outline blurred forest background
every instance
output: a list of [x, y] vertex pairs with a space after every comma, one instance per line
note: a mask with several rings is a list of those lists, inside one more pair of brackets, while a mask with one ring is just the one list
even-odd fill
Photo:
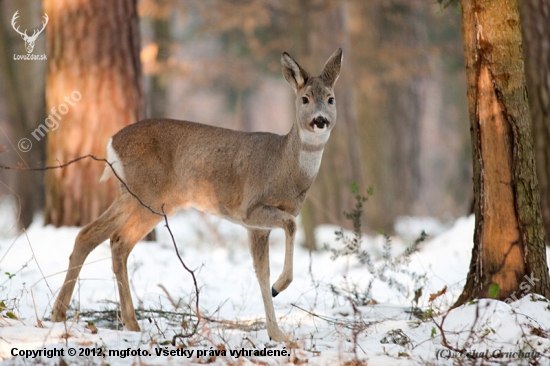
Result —
[[[137, 62], [119, 69], [133, 69], [139, 80], [112, 91], [112, 100], [119, 93], [136, 94], [131, 114], [122, 117], [101, 102], [82, 111], [77, 108], [90, 102], [99, 87], [90, 81], [62, 89], [57, 71], [65, 61], [80, 70], [65, 75], [66, 80], [89, 77], [85, 52], [95, 44], [107, 44], [105, 53], [115, 55], [135, 52], [123, 43], [130, 38], [126, 32], [120, 48], [110, 33], [94, 33], [94, 29], [115, 29], [123, 23], [112, 15], [105, 2], [70, 1], [83, 9], [67, 15], [59, 10], [67, 1], [0, 0], [0, 142], [2, 163], [36, 167], [63, 162], [88, 153], [105, 156], [104, 147], [109, 137], [124, 125], [144, 117], [165, 117], [188, 120], [247, 131], [268, 131], [286, 135], [294, 119], [294, 94], [281, 76], [280, 53], [287, 50], [308, 72], [318, 73], [327, 57], [340, 45], [345, 52], [342, 73], [336, 87], [338, 123], [325, 150], [320, 172], [302, 212], [302, 224], [310, 235], [317, 224], [328, 223], [349, 227], [343, 211], [350, 210], [355, 202], [348, 186], [355, 181], [364, 193], [372, 185], [374, 194], [366, 204], [364, 226], [370, 230], [392, 231], [396, 218], [406, 215], [435, 217], [447, 221], [470, 212], [472, 203], [471, 150], [459, 6], [442, 7], [436, 0], [141, 0], [136, 3], [139, 25]], [[82, 225], [101, 212], [108, 202], [97, 205], [79, 199], [95, 189], [104, 164], [90, 161], [95, 173], [75, 180], [59, 177], [74, 186], [80, 184], [89, 188], [77, 189], [72, 197], [76, 207], [92, 207], [89, 214], [78, 214], [65, 203], [55, 203], [61, 193], [44, 186], [45, 178], [52, 185], [64, 186], [41, 173], [0, 171], [0, 196], [18, 195], [21, 206], [21, 224], [27, 227], [36, 212], [45, 211], [46, 222], [58, 225]], [[82, 101], [60, 120], [58, 130], [49, 132], [46, 140], [35, 141], [30, 134], [73, 89], [82, 92]], [[14, 61], [13, 54], [25, 54], [23, 40], [11, 27], [11, 19], [17, 9], [21, 29], [40, 29], [45, 11], [50, 19], [44, 33], [37, 38], [34, 54], [47, 54], [48, 61]], [[57, 149], [68, 141], [85, 148], [87, 138], [94, 139], [93, 148], [58, 154]], [[121, 17], [131, 16], [132, 1], [116, 0], [111, 4], [122, 4]], [[31, 139], [33, 146], [29, 152], [18, 151], [17, 142], [24, 137]], [[83, 128], [81, 135], [67, 135], [70, 125]], [[59, 219], [52, 213], [61, 208], [68, 219]], [[104, 126], [90, 131], [90, 125]], [[308, 245], [314, 245], [308, 234]], [[108, 80], [104, 73], [97, 76]]]

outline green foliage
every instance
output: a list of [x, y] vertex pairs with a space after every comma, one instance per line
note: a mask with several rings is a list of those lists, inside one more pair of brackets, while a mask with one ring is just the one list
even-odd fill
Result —
[[357, 258], [360, 264], [365, 267], [372, 277], [368, 284], [366, 289], [360, 290], [355, 286], [346, 290], [341, 290], [330, 284], [330, 288], [333, 293], [344, 296], [352, 300], [354, 304], [360, 306], [368, 304], [373, 300], [371, 291], [375, 278], [387, 283], [389, 287], [397, 290], [403, 294], [407, 293], [407, 287], [396, 279], [394, 275], [399, 273], [407, 275], [413, 279], [416, 288], [419, 288], [421, 283], [425, 282], [426, 278], [425, 274], [420, 275], [406, 268], [410, 262], [412, 254], [418, 251], [419, 244], [425, 240], [427, 236], [424, 231], [412, 245], [408, 246], [404, 252], [396, 257], [392, 257], [391, 253], [392, 249], [392, 242], [390, 237], [385, 234], [385, 242], [383, 248], [382, 259], [381, 263], [374, 264], [368, 251], [362, 249], [363, 234], [361, 230], [361, 224], [363, 213], [364, 204], [374, 192], [371, 186], [366, 192], [366, 196], [361, 194], [358, 184], [355, 182], [349, 185], [350, 192], [354, 195], [355, 201], [355, 208], [350, 212], [344, 212], [345, 217], [353, 223], [353, 231], [350, 235], [346, 235], [343, 228], [335, 231], [336, 241], [342, 243], [341, 248], [332, 248], [327, 244], [324, 245], [324, 249], [332, 253], [331, 259], [335, 260], [340, 257], [353, 257]]
[[426, 310], [423, 314], [423, 318], [426, 319], [432, 318], [435, 312], [434, 311], [432, 308], [430, 308]]
[[7, 307], [5, 301], [1, 300], [3, 301], [0, 301], [0, 316], [4, 316], [3, 315], [11, 319], [13, 319], [17, 320], [18, 318], [12, 310]]
[[495, 283], [493, 283], [489, 288], [489, 294], [491, 297], [492, 298], [497, 298], [499, 293], [500, 288], [499, 284]]
[[437, 328], [433, 327], [431, 329], [431, 338], [432, 338], [437, 334], [436, 329]]
[[444, 9], [450, 6], [457, 7], [461, 6], [460, 5], [460, 1], [458, 0], [437, 0], [438, 4], [439, 4], [441, 9]]

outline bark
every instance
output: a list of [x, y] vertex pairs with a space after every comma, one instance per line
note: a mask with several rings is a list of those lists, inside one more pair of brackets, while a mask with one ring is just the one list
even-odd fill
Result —
[[[30, 167], [43, 166], [45, 149], [45, 144], [32, 138], [31, 133], [36, 127], [37, 122], [43, 119], [44, 112], [43, 95], [44, 85], [43, 78], [46, 61], [13, 61], [13, 54], [25, 54], [24, 44], [20, 36], [9, 25], [10, 19], [17, 9], [20, 15], [19, 22], [29, 29], [40, 29], [43, 13], [37, 4], [26, 3], [19, 4], [0, 2], [0, 12], [5, 18], [0, 25], [0, 49], [5, 51], [0, 54], [0, 75], [2, 80], [1, 85], [7, 111], [9, 126], [0, 126], [8, 136], [0, 136], [9, 138], [7, 154], [2, 157], [5, 163]], [[19, 207], [18, 218], [19, 225], [26, 228], [32, 223], [35, 212], [43, 208], [44, 198], [42, 188], [43, 176], [42, 172], [9, 172], [14, 175], [13, 180], [8, 183], [10, 192], [16, 194], [16, 203]], [[45, 34], [41, 34], [36, 41], [33, 54], [44, 54]], [[23, 151], [18, 148], [18, 142], [24, 138], [30, 139], [32, 146], [29, 151]]]
[[[541, 209], [530, 128], [530, 120], [525, 82], [519, 13], [517, 0], [507, 0], [499, 2], [488, 0], [462, 0], [463, 33], [468, 85], [468, 101], [472, 138], [474, 182], [474, 210], [476, 219], [471, 264], [464, 290], [455, 305], [460, 305], [474, 298], [489, 297], [489, 289], [496, 284], [500, 287], [496, 299], [507, 300], [533, 292], [550, 297], [550, 287], [544, 242], [545, 236], [542, 224]], [[527, 291], [521, 284], [527, 282], [525, 276], [537, 278]]]
[[[343, 48], [345, 66], [335, 87], [335, 91], [338, 114], [337, 128], [333, 130], [330, 141], [325, 148], [323, 155], [323, 162], [316, 180], [308, 197], [308, 204], [303, 212], [312, 216], [302, 221], [306, 223], [313, 221], [317, 224], [328, 222], [336, 223], [348, 228], [352, 228], [352, 223], [344, 218], [343, 211], [349, 211], [354, 204], [353, 196], [349, 190], [349, 184], [356, 181], [364, 193], [367, 188], [362, 175], [362, 155], [355, 98], [355, 78], [351, 41], [350, 18], [350, 4], [345, 0], [336, 1], [332, 0], [322, 1], [323, 11], [313, 11], [319, 8], [310, 2], [301, 1], [309, 6], [300, 10], [298, 19], [303, 31], [308, 33], [310, 42], [303, 45], [304, 52], [311, 52], [310, 61], [315, 62], [320, 62], [326, 54], [331, 54], [336, 44]], [[312, 243], [314, 239], [312, 236], [313, 230], [306, 228], [306, 234], [311, 233], [305, 242]], [[310, 68], [320, 70], [322, 63]], [[307, 13], [310, 15], [303, 20], [301, 14]], [[366, 214], [363, 223], [366, 228]], [[301, 40], [306, 43], [306, 37]]]
[[156, 58], [156, 69], [151, 79], [151, 84], [149, 92], [148, 105], [148, 116], [152, 118], [166, 118], [167, 91], [170, 75], [166, 70], [167, 62], [170, 55], [170, 46], [171, 40], [169, 16], [170, 16], [169, 7], [170, 3], [166, 0], [156, 0], [155, 3], [157, 8], [157, 12], [154, 17], [152, 26], [154, 41], [157, 44], [158, 50]]
[[[110, 137], [121, 128], [142, 118], [143, 114], [138, 20], [135, 0], [96, 1], [44, 0], [44, 10], [50, 17], [48, 28], [48, 65], [46, 99], [47, 111], [57, 118], [59, 127], [48, 132], [47, 163], [51, 165], [70, 160], [89, 153], [101, 157], [106, 156], [105, 147]], [[56, 226], [67, 225], [84, 225], [98, 217], [111, 203], [117, 191], [116, 182], [98, 183], [105, 165], [86, 159], [77, 165], [72, 165], [65, 169], [50, 171], [45, 176], [46, 195], [45, 222]]]
[[537, 0], [521, 0], [520, 6], [526, 62], [525, 69], [529, 98], [535, 154], [542, 208], [543, 220], [546, 236], [546, 245], [550, 245], [550, 58], [550, 5], [547, 1]]

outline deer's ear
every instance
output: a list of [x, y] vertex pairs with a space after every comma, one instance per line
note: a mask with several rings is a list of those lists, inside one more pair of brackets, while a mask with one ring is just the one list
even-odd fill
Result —
[[283, 74], [286, 80], [291, 86], [295, 91], [299, 89], [304, 86], [308, 79], [308, 74], [288, 53], [284, 52], [282, 53], [281, 60]]
[[339, 76], [342, 60], [343, 58], [342, 49], [338, 48], [330, 57], [325, 64], [321, 73], [320, 77], [326, 84], [332, 88], [335, 84]]

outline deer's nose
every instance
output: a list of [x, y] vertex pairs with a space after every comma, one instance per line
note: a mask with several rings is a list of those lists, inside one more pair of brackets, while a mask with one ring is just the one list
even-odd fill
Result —
[[314, 118], [310, 124], [310, 125], [313, 129], [316, 125], [319, 129], [325, 129], [323, 128], [328, 127], [330, 123], [325, 117], [320, 116], [315, 118]]

